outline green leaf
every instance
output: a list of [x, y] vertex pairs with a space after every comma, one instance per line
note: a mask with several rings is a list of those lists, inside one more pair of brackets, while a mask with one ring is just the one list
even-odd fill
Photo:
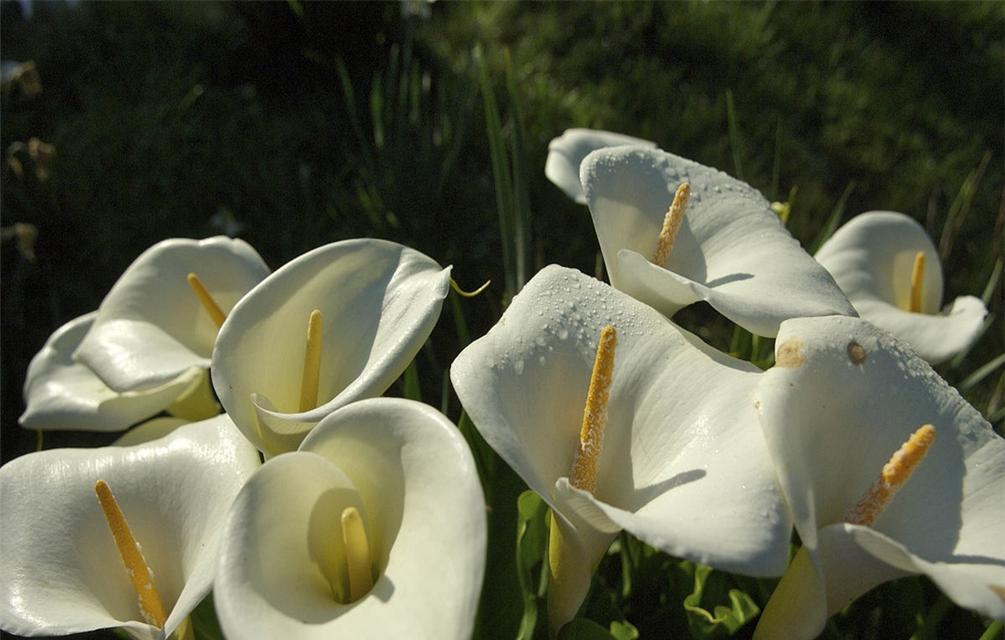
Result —
[[576, 618], [568, 623], [563, 627], [558, 635], [558, 640], [610, 640], [618, 638], [593, 621], [583, 618]]
[[637, 640], [639, 637], [639, 630], [633, 625], [626, 621], [612, 621], [610, 625], [610, 635], [618, 640]]
[[760, 609], [749, 595], [740, 589], [733, 588], [728, 576], [703, 565], [696, 565], [694, 575], [694, 587], [692, 593], [684, 598], [683, 605], [687, 615], [689, 629], [693, 638], [702, 639], [724, 638], [731, 636], [745, 624], [759, 614]]
[[517, 529], [516, 550], [517, 572], [523, 599], [523, 614], [517, 636], [518, 639], [533, 639], [539, 616], [539, 608], [544, 605], [542, 600], [544, 580], [542, 574], [544, 570], [544, 557], [548, 536], [547, 518], [549, 511], [547, 506], [533, 490], [526, 490], [517, 499]]

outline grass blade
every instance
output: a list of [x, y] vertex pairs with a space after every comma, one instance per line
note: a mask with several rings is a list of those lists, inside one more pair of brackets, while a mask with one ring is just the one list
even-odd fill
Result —
[[843, 216], [847, 201], [855, 187], [856, 184], [854, 180], [848, 183], [843, 193], [837, 202], [830, 216], [811, 246], [809, 254], [816, 254], [824, 243], [831, 237], [838, 227]]
[[741, 159], [741, 148], [740, 137], [735, 110], [733, 95], [731, 90], [727, 89], [726, 94], [727, 121], [730, 143], [734, 164], [734, 169], [736, 177], [741, 180], [744, 180]]
[[514, 250], [515, 233], [514, 208], [512, 199], [513, 191], [505, 145], [503, 139], [502, 126], [489, 72], [488, 62], [480, 49], [476, 49], [475, 56], [479, 64], [479, 75], [482, 92], [490, 154], [494, 180], [499, 221], [506, 289], [504, 297], [507, 302], [517, 292], [517, 277]]

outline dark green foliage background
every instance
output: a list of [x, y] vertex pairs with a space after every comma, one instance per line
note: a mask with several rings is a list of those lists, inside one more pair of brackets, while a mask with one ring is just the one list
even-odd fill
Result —
[[[570, 126], [610, 129], [658, 141], [663, 148], [740, 176], [776, 201], [795, 193], [789, 228], [808, 247], [845, 193], [844, 218], [871, 209], [903, 210], [923, 223], [938, 243], [953, 207], [970, 212], [950, 234], [945, 298], [981, 293], [1003, 251], [1005, 17], [1001, 3], [437, 3], [412, 16], [398, 3], [35, 4], [29, 21], [15, 2], [0, 2], [3, 60], [35, 60], [44, 90], [32, 99], [14, 89], [3, 96], [2, 148], [35, 136], [57, 147], [47, 180], [2, 168], [2, 225], [25, 221], [38, 227], [37, 258], [30, 262], [5, 240], [2, 251], [2, 460], [34, 450], [37, 437], [16, 425], [26, 364], [55, 327], [93, 309], [125, 267], [144, 249], [167, 236], [200, 237], [222, 233], [230, 220], [273, 268], [315, 246], [354, 236], [384, 237], [415, 247], [454, 269], [454, 276], [465, 289], [493, 279], [489, 292], [472, 300], [451, 299], [416, 367], [422, 396], [459, 421], [457, 398], [444, 389], [446, 368], [470, 336], [482, 335], [498, 318], [504, 302], [501, 240], [475, 48], [480, 46], [503, 116], [503, 137], [513, 141], [517, 106], [523, 117], [522, 161], [530, 199], [529, 275], [553, 261], [594, 273], [598, 248], [588, 213], [543, 178], [548, 141]], [[641, 576], [662, 581], [625, 598], [606, 599], [622, 588], [617, 555], [603, 565], [586, 615], [604, 624], [626, 617], [649, 635], [688, 632], [679, 602], [692, 588], [677, 562], [657, 553]], [[487, 452], [493, 550], [479, 636], [512, 638], [521, 613], [512, 547], [521, 483]], [[828, 627], [834, 637], [909, 637], [917, 624], [910, 611], [928, 611], [938, 595], [927, 581], [889, 584], [867, 596]], [[939, 371], [954, 383], [1004, 351], [1001, 283], [990, 298], [996, 321], [964, 361]], [[732, 326], [700, 305], [677, 319], [719, 348], [729, 349]], [[1005, 403], [1000, 370], [966, 392], [969, 399], [988, 416]], [[977, 638], [982, 627], [976, 615], [949, 608], [941, 629]], [[47, 434], [45, 447], [107, 443], [93, 434]], [[726, 116], [730, 99], [736, 111], [732, 129]]]

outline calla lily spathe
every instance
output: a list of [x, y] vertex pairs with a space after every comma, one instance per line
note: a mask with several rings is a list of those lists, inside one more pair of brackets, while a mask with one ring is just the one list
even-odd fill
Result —
[[188, 273], [197, 274], [218, 306], [225, 312], [269, 273], [268, 268], [252, 247], [243, 241], [220, 236], [203, 240], [173, 239], [162, 241], [141, 254], [125, 271], [102, 302], [92, 325], [74, 354], [74, 359], [94, 372], [108, 387], [117, 392], [146, 390], [170, 383], [191, 370], [208, 368], [218, 328], [187, 282]]
[[[761, 421], [778, 476], [803, 545], [763, 612], [755, 638], [814, 638], [824, 627], [827, 618], [879, 583], [910, 574], [927, 574], [956, 604], [1005, 620], [1005, 442], [986, 421], [904, 344], [859, 318], [796, 319], [784, 323], [778, 337], [775, 367], [766, 372], [757, 392]], [[847, 523], [853, 508], [870, 488], [893, 453], [922, 425], [934, 426], [934, 441], [911, 475], [870, 526]]]
[[[175, 631], [211, 589], [217, 556], [217, 545], [226, 512], [245, 480], [259, 465], [258, 453], [248, 444], [225, 415], [207, 420], [181, 427], [166, 437], [137, 446], [90, 449], [58, 449], [25, 455], [0, 468], [0, 493], [3, 499], [3, 516], [0, 520], [0, 629], [20, 635], [62, 635], [117, 626], [138, 638], [163, 638]], [[165, 606], [167, 617], [163, 630], [144, 622], [136, 595], [95, 495], [95, 482], [105, 480], [116, 497], [154, 575], [154, 584]]]
[[[927, 362], [938, 364], [969, 348], [980, 336], [987, 310], [982, 300], [973, 296], [960, 296], [940, 311], [943, 292], [943, 276], [938, 252], [922, 226], [905, 214], [886, 211], [871, 211], [857, 216], [839, 229], [817, 252], [816, 258], [831, 274], [862, 317], [907, 343]], [[910, 312], [912, 266], [919, 251], [925, 256], [920, 310]]]
[[[756, 367], [716, 351], [647, 306], [582, 273], [552, 265], [539, 272], [514, 299], [497, 325], [485, 336], [468, 346], [451, 365], [450, 378], [472, 421], [489, 444], [552, 509], [565, 542], [577, 558], [557, 595], [552, 584], [551, 623], [555, 631], [573, 616], [586, 595], [594, 568], [621, 528], [667, 553], [738, 573], [762, 576], [779, 575], [785, 567], [791, 523], [779, 493], [753, 405], [753, 391], [761, 375]], [[614, 326], [618, 334], [606, 412], [608, 417], [593, 493], [572, 487], [569, 478], [577, 448], [598, 337], [606, 325]]]
[[53, 333], [29, 365], [24, 390], [26, 409], [18, 421], [24, 428], [47, 430], [70, 430], [119, 431], [164, 410], [178, 398], [191, 390], [206, 373], [197, 369], [189, 370], [164, 384], [147, 389], [118, 393], [107, 387], [88, 367], [73, 360], [72, 355], [91, 326], [97, 313], [93, 312], [72, 320]]
[[[775, 336], [781, 321], [794, 317], [856, 314], [831, 277], [786, 230], [763, 197], [750, 186], [719, 171], [655, 148], [618, 146], [591, 152], [580, 165], [580, 178], [612, 285], [669, 316], [694, 302], [705, 301], [728, 318], [759, 336]], [[687, 182], [691, 194], [669, 255], [656, 256], [664, 221], [677, 189]]]
[[[296, 640], [339, 638], [375, 638], [459, 639], [471, 636], [483, 578], [487, 532], [484, 500], [471, 453], [456, 427], [438, 412], [424, 404], [402, 399], [379, 398], [359, 401], [331, 413], [303, 442], [299, 450], [270, 459], [251, 479], [236, 500], [225, 527], [214, 598], [223, 631], [231, 638], [269, 637]], [[341, 538], [340, 513], [351, 506], [362, 514], [372, 555], [373, 587], [354, 602], [342, 603], [334, 595], [346, 592], [346, 550]]]
[[554, 184], [564, 191], [568, 197], [580, 204], [587, 204], [580, 177], [580, 166], [585, 157], [594, 151], [604, 148], [631, 145], [655, 148], [658, 146], [653, 142], [613, 132], [580, 128], [567, 129], [561, 136], [550, 140], [544, 175]]
[[[272, 274], [237, 304], [220, 330], [212, 362], [212, 381], [222, 404], [245, 435], [269, 455], [295, 450], [309, 431], [330, 412], [353, 401], [382, 394], [406, 368], [432, 331], [449, 290], [449, 270], [415, 250], [385, 240], [355, 239], [326, 245], [300, 256]], [[321, 311], [320, 363], [315, 408], [300, 409], [308, 320], [314, 310]]]

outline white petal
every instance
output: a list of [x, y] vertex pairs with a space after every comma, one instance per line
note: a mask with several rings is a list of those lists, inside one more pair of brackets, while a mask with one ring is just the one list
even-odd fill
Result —
[[53, 333], [29, 365], [24, 390], [27, 408], [19, 420], [23, 427], [31, 429], [119, 431], [163, 410], [197, 382], [200, 372], [193, 369], [162, 385], [141, 391], [118, 393], [110, 389], [87, 367], [72, 360], [72, 355], [91, 326], [97, 313], [90, 313], [72, 320]]
[[847, 511], [865, 494], [893, 453], [924, 423], [935, 426], [936, 440], [910, 478], [876, 520], [873, 528], [912, 556], [909, 563], [875, 551], [874, 555], [902, 569], [912, 567], [933, 577], [959, 604], [992, 613], [990, 583], [966, 589], [979, 575], [1005, 583], [1005, 505], [999, 497], [1005, 492], [1005, 443], [975, 409], [968, 404], [907, 347], [863, 320], [836, 317], [793, 320], [783, 324], [776, 349], [778, 365], [766, 373], [758, 391], [763, 426], [783, 490], [790, 504], [800, 536], [809, 550], [824, 546], [817, 538], [817, 528], [842, 522]]
[[153, 441], [165, 436], [190, 422], [184, 419], [172, 417], [159, 417], [140, 424], [126, 432], [113, 442], [113, 446], [133, 446]]
[[560, 136], [551, 140], [544, 173], [548, 179], [562, 190], [572, 199], [581, 204], [587, 204], [580, 179], [580, 166], [583, 160], [589, 153], [602, 148], [629, 145], [639, 145], [655, 148], [656, 144], [649, 141], [617, 133], [600, 130], [575, 128], [567, 130]]
[[1005, 539], [1005, 504], [987, 499], [987, 494], [1005, 491], [1005, 443], [982, 417], [907, 347], [863, 320], [836, 317], [785, 322], [776, 347], [777, 366], [767, 372], [758, 391], [764, 432], [803, 543], [812, 547], [816, 528], [844, 520], [844, 515], [870, 487], [891, 455], [924, 423], [935, 426], [936, 441], [910, 479], [875, 523], [875, 528], [908, 547], [914, 553], [930, 559], [949, 559], [960, 545], [970, 544], [969, 535], [982, 536], [978, 544], [965, 552], [1005, 557], [1005, 550], [982, 548], [993, 539]]
[[[922, 226], [908, 216], [897, 212], [873, 211], [859, 215], [839, 229], [818, 251], [816, 258], [832, 275], [862, 317], [908, 343], [924, 359], [934, 364], [941, 362], [968, 348], [978, 338], [987, 310], [982, 301], [971, 296], [959, 297], [940, 312], [943, 289], [943, 276], [938, 252]], [[908, 312], [911, 291], [911, 277], [915, 255], [920, 251], [926, 255], [921, 313]]]
[[486, 441], [555, 510], [567, 518], [575, 515], [602, 531], [610, 531], [582, 509], [584, 496], [555, 489], [557, 481], [571, 472], [600, 328], [612, 323], [619, 331], [603, 449], [599, 462], [595, 507], [612, 521], [648, 541], [692, 559], [717, 563], [741, 572], [761, 575], [780, 574], [785, 565], [790, 524], [780, 498], [753, 406], [753, 389], [759, 378], [756, 367], [715, 351], [647, 306], [575, 270], [550, 265], [529, 282], [489, 333], [465, 349], [451, 365], [451, 379], [462, 403]]
[[815, 551], [805, 547], [799, 551], [765, 608], [754, 636], [756, 640], [815, 638], [824, 629], [826, 618], [843, 609], [858, 597], [878, 585], [891, 580], [919, 573], [927, 574], [956, 603], [997, 619], [1005, 618], [1005, 600], [991, 587], [1001, 587], [1005, 578], [1005, 563], [972, 562], [930, 563], [912, 554], [902, 545], [882, 533], [867, 527], [839, 523], [822, 528], [819, 532], [819, 546]]
[[258, 456], [225, 416], [185, 426], [155, 442], [132, 447], [50, 450], [23, 456], [0, 468], [0, 493], [4, 502], [0, 529], [0, 628], [16, 634], [59, 635], [115, 626], [155, 637], [157, 630], [142, 622], [137, 600], [93, 491], [98, 478], [109, 483], [154, 573], [155, 584], [170, 615], [164, 629], [171, 633], [211, 589], [218, 537], [227, 509], [243, 482], [258, 465]]
[[[352, 637], [383, 638], [466, 638], [472, 631], [484, 568], [486, 529], [484, 503], [473, 460], [457, 428], [435, 410], [412, 401], [382, 398], [361, 401], [342, 408], [323, 421], [303, 443], [301, 452], [278, 456], [263, 467], [239, 497], [227, 525], [215, 599], [223, 628], [230, 637], [257, 636], [311, 638]], [[340, 533], [335, 520], [344, 502], [358, 499], [366, 509], [368, 530], [380, 575], [372, 591], [354, 604], [342, 605], [334, 600], [322, 569]]]
[[795, 640], [816, 638], [824, 628], [828, 617], [843, 609], [859, 596], [881, 583], [912, 574], [876, 557], [861, 546], [859, 539], [871, 539], [892, 551], [898, 546], [871, 529], [841, 523], [829, 526], [819, 530], [819, 548], [814, 550], [804, 547], [799, 551], [772, 595], [762, 614], [754, 635], [756, 640]]
[[[272, 454], [295, 449], [308, 431], [329, 413], [355, 400], [380, 395], [403, 372], [432, 331], [449, 288], [449, 272], [427, 256], [406, 247], [384, 240], [360, 239], [332, 243], [300, 256], [272, 274], [236, 306], [220, 331], [212, 365], [213, 383], [222, 404], [242, 431], [262, 450]], [[298, 412], [308, 318], [315, 308], [323, 313], [323, 332], [318, 405], [314, 410]]]
[[[723, 173], [662, 151], [636, 147], [623, 147], [592, 152], [581, 164], [581, 178], [612, 285], [668, 314], [697, 300], [704, 300], [733, 321], [756, 334], [774, 337], [780, 322], [788, 318], [837, 314], [856, 315], [853, 309], [830, 276], [794, 240], [760, 194], [750, 186]], [[650, 263], [666, 213], [678, 184], [687, 181], [692, 189], [684, 220], [665, 269]]]
[[93, 325], [74, 355], [75, 359], [89, 367], [111, 388], [121, 392], [148, 388], [166, 383], [192, 367], [208, 368], [217, 328], [187, 283], [187, 273], [196, 273], [224, 313], [268, 274], [268, 269], [256, 252], [245, 242], [222, 237], [202, 240], [172, 239], [158, 243], [139, 256], [122, 275], [102, 302]]
[[[923, 573], [929, 576], [953, 601], [961, 606], [975, 610], [984, 615], [1001, 620], [1005, 618], [1005, 560], [1000, 552], [993, 557], [977, 555], [956, 554], [946, 562], [930, 562], [912, 553], [902, 545], [872, 529], [846, 526], [855, 544], [878, 560], [907, 573]], [[1002, 546], [1000, 536], [992, 543], [998, 547]], [[999, 531], [990, 533], [1001, 535], [999, 513]], [[996, 497], [1000, 500], [1000, 493]]]

